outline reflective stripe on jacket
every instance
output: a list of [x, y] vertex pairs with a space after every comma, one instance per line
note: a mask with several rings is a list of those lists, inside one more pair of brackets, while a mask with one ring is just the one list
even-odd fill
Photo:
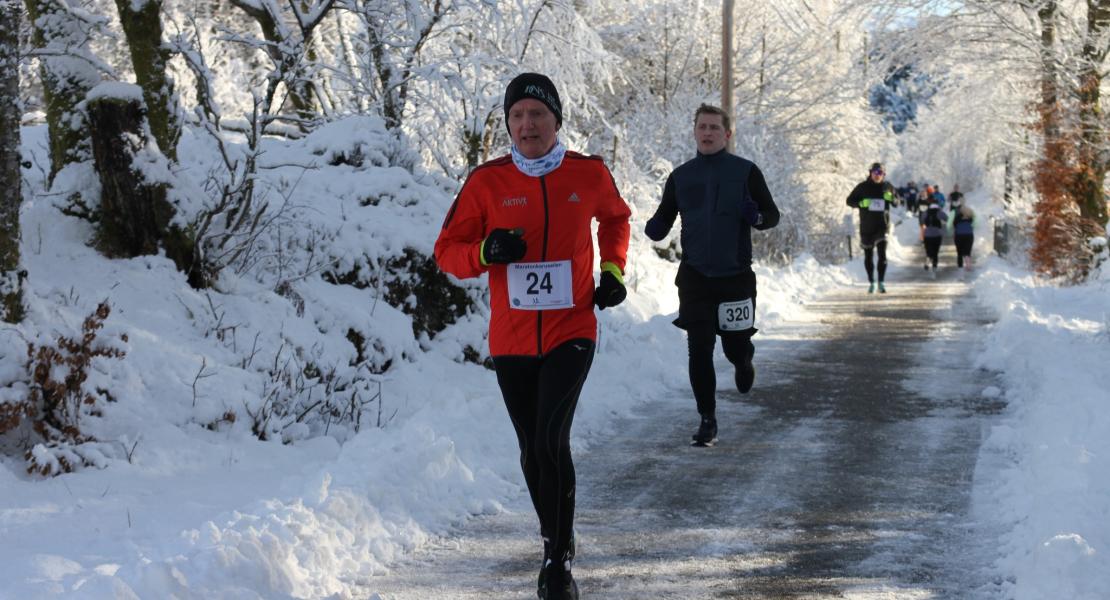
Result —
[[[859, 209], [859, 231], [861, 236], [873, 236], [887, 233], [889, 229], [890, 202], [893, 196], [893, 187], [888, 181], [875, 182], [869, 178], [854, 186], [846, 201], [848, 206]], [[884, 201], [883, 210], [873, 210], [872, 207], [866, 208], [859, 207], [862, 200], [880, 199]]]

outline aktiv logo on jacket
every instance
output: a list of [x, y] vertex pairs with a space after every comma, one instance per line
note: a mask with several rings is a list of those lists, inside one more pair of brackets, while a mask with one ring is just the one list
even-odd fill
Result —
[[580, 202], [580, 199], [578, 195], [574, 192], [572, 192], [570, 196], [567, 199], [568, 202]]
[[522, 207], [527, 205], [527, 196], [520, 196], [518, 197], [511, 197], [503, 199], [502, 204], [503, 207]]

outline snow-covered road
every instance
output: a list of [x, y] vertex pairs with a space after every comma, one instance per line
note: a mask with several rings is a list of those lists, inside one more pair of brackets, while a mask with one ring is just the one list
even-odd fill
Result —
[[[783, 598], [992, 598], [1000, 596], [987, 570], [999, 549], [987, 507], [975, 507], [974, 482], [993, 476], [988, 466], [975, 471], [983, 435], [1003, 406], [979, 394], [996, 376], [972, 366], [987, 314], [966, 297], [967, 288], [950, 268], [935, 282], [919, 267], [891, 265], [889, 295], [868, 295], [860, 288], [835, 293], [810, 306], [811, 319], [757, 335], [757, 388], [746, 398], [729, 389], [732, 369], [718, 352], [720, 443], [709, 450], [687, 445], [697, 419], [689, 389], [670, 389], [616, 428], [619, 434], [578, 454], [578, 558], [575, 569], [584, 598], [624, 599]], [[371, 583], [366, 595], [387, 600], [534, 598], [534, 580], [540, 562], [537, 526], [526, 496], [521, 495], [504, 514], [474, 519], [448, 539]]]

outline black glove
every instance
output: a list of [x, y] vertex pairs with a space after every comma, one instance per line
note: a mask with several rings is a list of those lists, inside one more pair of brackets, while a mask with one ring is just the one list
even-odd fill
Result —
[[594, 293], [594, 302], [599, 309], [616, 306], [625, 300], [627, 293], [625, 287], [611, 271], [602, 271], [600, 278], [600, 282]]
[[511, 229], [498, 228], [491, 231], [482, 244], [482, 257], [486, 264], [492, 264], [496, 263], [505, 264], [517, 261], [524, 257], [527, 247], [523, 235], [523, 229], [519, 228]]
[[760, 224], [761, 220], [761, 215], [758, 204], [754, 201], [749, 199], [741, 204], [740, 210], [742, 218], [750, 225], [753, 226]]

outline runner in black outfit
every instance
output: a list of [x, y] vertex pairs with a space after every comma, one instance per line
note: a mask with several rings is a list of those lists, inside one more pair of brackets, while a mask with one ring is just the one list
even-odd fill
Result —
[[877, 275], [878, 291], [886, 294], [884, 282], [887, 265], [886, 252], [889, 223], [890, 207], [894, 194], [893, 186], [884, 180], [885, 173], [881, 164], [877, 162], [871, 165], [868, 179], [856, 185], [847, 198], [848, 206], [859, 209], [860, 232], [860, 243], [864, 253], [864, 264], [870, 284], [868, 293], [874, 293], [876, 288], [874, 253], [878, 253]]
[[961, 269], [961, 273], [965, 273], [964, 269], [971, 269], [971, 253], [974, 240], [974, 230], [976, 218], [973, 210], [965, 202], [962, 194], [958, 191], [954, 191], [950, 196], [951, 202], [947, 225], [949, 230], [954, 234], [954, 242], [957, 252], [957, 267]]
[[917, 212], [918, 197], [919, 193], [916, 183], [914, 181], [910, 181], [904, 189], [903, 197], [904, 205], [908, 213], [916, 214]]
[[694, 135], [697, 145], [697, 156], [673, 171], [666, 181], [660, 206], [646, 225], [645, 232], [653, 240], [660, 241], [668, 234], [677, 216], [682, 214], [681, 241], [683, 255], [676, 279], [680, 302], [679, 315], [674, 324], [687, 331], [689, 356], [689, 376], [701, 421], [693, 439], [695, 445], [707, 446], [715, 442], [717, 434], [715, 393], [716, 383], [713, 355], [717, 335], [721, 336], [725, 356], [736, 367], [735, 380], [739, 392], [748, 393], [754, 383], [753, 346], [756, 278], [752, 268], [751, 228], [763, 230], [777, 226], [780, 216], [760, 169], [754, 163], [729, 153], [725, 148], [731, 135], [730, 118], [721, 108], [702, 104], [695, 113]]
[[927, 257], [925, 267], [927, 271], [931, 268], [931, 277], [936, 280], [940, 247], [942, 243], [944, 230], [948, 217], [935, 199], [932, 199], [926, 210], [919, 215], [920, 231], [920, 238], [924, 245]]

